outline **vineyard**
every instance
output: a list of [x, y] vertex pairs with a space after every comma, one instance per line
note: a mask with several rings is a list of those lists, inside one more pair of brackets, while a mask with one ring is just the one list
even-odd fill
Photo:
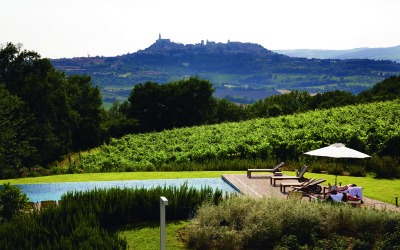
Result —
[[143, 171], [160, 170], [166, 165], [180, 165], [183, 171], [186, 165], [216, 161], [225, 161], [241, 159], [250, 161], [263, 160], [275, 161], [298, 160], [302, 158], [304, 152], [339, 142], [343, 143], [347, 146], [368, 154], [376, 154], [380, 156], [398, 156], [398, 150], [395, 146], [400, 144], [400, 99], [389, 102], [382, 102], [322, 110], [312, 111], [305, 113], [266, 119], [257, 119], [236, 123], [226, 123], [215, 125], [176, 129], [144, 134], [129, 135], [119, 139], [112, 139], [108, 145], [103, 145], [99, 151], [85, 157], [78, 167], [87, 172], [98, 172], [121, 171]]

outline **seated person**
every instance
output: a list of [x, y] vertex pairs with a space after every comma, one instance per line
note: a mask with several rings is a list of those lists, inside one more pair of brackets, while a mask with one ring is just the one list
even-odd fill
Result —
[[328, 193], [332, 191], [332, 190], [336, 190], [341, 192], [347, 190], [347, 189], [352, 187], [356, 187], [356, 184], [350, 184], [342, 186], [338, 186], [334, 185], [332, 186], [329, 182], [328, 185]]
[[354, 185], [350, 187], [343, 191], [339, 191], [341, 192], [349, 194], [350, 197], [354, 198], [358, 198], [360, 199], [362, 204], [364, 203], [363, 199], [363, 195], [362, 193], [363, 189], [362, 187], [358, 187], [353, 184]]
[[323, 201], [325, 200], [328, 201], [332, 200], [338, 202], [342, 201], [344, 194], [339, 192], [336, 190], [331, 190], [331, 191], [327, 193], [323, 196], [315, 196], [310, 193], [310, 196], [311, 198]]
[[343, 193], [341, 193], [336, 190], [332, 190], [332, 191], [327, 193], [325, 196], [327, 200], [327, 201], [332, 200], [338, 202], [342, 201], [343, 197]]
[[348, 200], [356, 201], [361, 200], [361, 204], [363, 204], [362, 187], [356, 187], [358, 186], [354, 184], [350, 184], [343, 186], [332, 186], [329, 182], [328, 185], [328, 193], [323, 197], [319, 197], [311, 195], [310, 196], [311, 198], [323, 200], [326, 198], [329, 200], [331, 199], [338, 202], [341, 200], [345, 202]]

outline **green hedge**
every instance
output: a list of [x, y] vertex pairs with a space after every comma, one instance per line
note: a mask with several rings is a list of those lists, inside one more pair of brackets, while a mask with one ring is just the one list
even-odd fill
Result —
[[[366, 208], [354, 208], [350, 205], [326, 202], [309, 202], [271, 198], [257, 199], [246, 197], [240, 197], [222, 202], [217, 205], [204, 204], [188, 226], [185, 234], [188, 241], [188, 246], [192, 249], [272, 249], [279, 245], [286, 247], [277, 249], [400, 249], [400, 214], [396, 211], [370, 209]], [[358, 247], [368, 245], [364, 248], [353, 248], [357, 243]], [[390, 246], [392, 243], [392, 248], [380, 248], [380, 246]], [[335, 247], [339, 242], [343, 246]], [[353, 240], [349, 242], [350, 236]]]

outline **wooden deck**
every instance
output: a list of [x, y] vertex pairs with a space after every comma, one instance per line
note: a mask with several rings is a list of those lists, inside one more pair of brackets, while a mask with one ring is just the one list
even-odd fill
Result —
[[[293, 180], [287, 180], [277, 181], [275, 187], [270, 184], [270, 177], [273, 174], [253, 174], [251, 178], [247, 178], [247, 174], [224, 174], [220, 177], [227, 182], [244, 195], [257, 198], [265, 197], [269, 197], [286, 198], [288, 194], [280, 192], [280, 182], [293, 182]], [[364, 196], [364, 206], [380, 209], [384, 208], [392, 210], [400, 211], [400, 208], [396, 207], [395, 205], [368, 198]], [[303, 196], [303, 200], [309, 200], [309, 196]], [[286, 191], [292, 190], [289, 187]]]

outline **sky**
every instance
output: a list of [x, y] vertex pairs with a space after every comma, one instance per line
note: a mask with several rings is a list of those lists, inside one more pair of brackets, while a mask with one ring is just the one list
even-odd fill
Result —
[[157, 40], [159, 35], [174, 42], [185, 44], [193, 44], [208, 40], [218, 42], [235, 41], [257, 43], [270, 50], [289, 49], [348, 49], [364, 47], [390, 47], [400, 45], [400, 38], [398, 13], [400, 8], [400, 0], [229, 0], [110, 0], [0, 0], [1, 11], [0, 20], [0, 46], [10, 42], [16, 44], [21, 43], [24, 49], [36, 51], [43, 57], [52, 58], [67, 58], [87, 56], [114, 56], [135, 52], [148, 47]]

